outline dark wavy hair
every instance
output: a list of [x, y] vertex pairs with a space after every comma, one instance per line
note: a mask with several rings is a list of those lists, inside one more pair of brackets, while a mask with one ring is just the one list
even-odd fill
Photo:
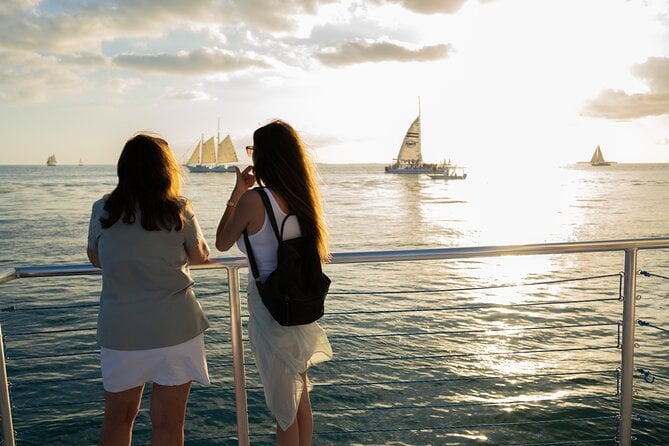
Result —
[[282, 120], [275, 120], [256, 130], [253, 135], [254, 151], [253, 150], [254, 175], [259, 185], [268, 187], [277, 192], [286, 200], [292, 213], [296, 214], [300, 222], [301, 228], [305, 233], [314, 236], [322, 262], [326, 261], [329, 256], [327, 245], [328, 234], [324, 218], [319, 186], [317, 169], [299, 135], [292, 126]]
[[140, 133], [127, 141], [119, 158], [117, 168], [118, 184], [106, 200], [104, 207], [109, 216], [100, 219], [103, 228], [109, 228], [120, 219], [127, 225], [136, 222], [136, 214], [139, 209], [142, 227], [147, 231], [168, 230], [182, 230], [185, 219], [184, 211], [187, 203], [181, 195], [181, 170], [167, 142], [162, 138]]

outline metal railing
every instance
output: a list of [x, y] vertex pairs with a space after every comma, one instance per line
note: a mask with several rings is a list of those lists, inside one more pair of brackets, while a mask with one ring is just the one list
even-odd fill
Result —
[[[334, 253], [331, 264], [348, 264], [461, 259], [484, 257], [588, 253], [617, 251], [624, 252], [623, 311], [622, 319], [620, 397], [618, 439], [621, 445], [628, 446], [632, 443], [634, 357], [635, 347], [635, 313], [637, 256], [639, 250], [669, 249], [669, 238], [641, 239], [563, 243], [475, 247], [346, 253]], [[245, 258], [236, 258], [215, 259], [212, 263], [191, 267], [195, 269], [205, 269], [222, 268], [227, 270], [229, 284], [230, 322], [238, 441], [240, 445], [250, 445], [250, 440], [242, 332], [239, 270], [247, 268]], [[92, 275], [100, 274], [100, 270], [89, 265], [63, 265], [14, 268], [0, 274], [0, 284], [21, 278]], [[2, 436], [4, 445], [14, 446], [15, 442], [7, 373], [1, 327], [0, 328], [0, 415], [2, 419]]]

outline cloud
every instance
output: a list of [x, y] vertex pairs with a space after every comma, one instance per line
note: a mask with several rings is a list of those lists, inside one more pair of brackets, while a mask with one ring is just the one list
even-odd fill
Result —
[[456, 12], [469, 0], [378, 0], [382, 3], [387, 3], [398, 4], [411, 11], [424, 14], [441, 13], [447, 13], [451, 14]]
[[237, 54], [218, 48], [201, 48], [190, 52], [182, 51], [175, 54], [140, 55], [128, 54], [119, 55], [113, 58], [113, 63], [121, 67], [143, 72], [164, 73], [182, 75], [199, 75], [246, 70], [250, 68], [268, 68], [269, 64], [261, 60], [241, 54]]
[[109, 59], [100, 54], [93, 52], [82, 52], [80, 53], [63, 54], [58, 56], [59, 62], [67, 64], [92, 67], [105, 65], [109, 63]]
[[139, 86], [143, 84], [142, 80], [138, 78], [113, 78], [109, 83], [110, 88], [115, 92], [122, 93], [129, 89], [133, 87]]
[[188, 91], [176, 92], [170, 93], [165, 96], [168, 99], [176, 100], [181, 101], [201, 101], [210, 100], [211, 98], [209, 95], [201, 91], [192, 90]]
[[42, 102], [52, 95], [78, 92], [83, 90], [87, 84], [86, 79], [81, 77], [78, 73], [59, 63], [58, 59], [52, 56], [43, 56], [31, 53], [7, 51], [0, 49], [0, 58], [3, 62], [0, 72], [0, 96], [5, 100], [12, 100], [24, 102]]
[[336, 2], [332, 0], [232, 0], [228, 1], [210, 0], [173, 0], [151, 1], [121, 0], [81, 2], [49, 2], [47, 10], [47, 3], [34, 0], [3, 0], [0, 4], [0, 47], [12, 47], [16, 49], [47, 51], [77, 51], [98, 49], [102, 43], [124, 38], [154, 38], [163, 36], [175, 29], [184, 29], [191, 26], [224, 25], [237, 26], [241, 24], [254, 26], [265, 30], [286, 32], [296, 29], [298, 15], [316, 15], [320, 6]]
[[632, 73], [647, 83], [650, 90], [646, 93], [640, 93], [630, 94], [620, 90], [606, 89], [599, 96], [587, 102], [583, 110], [583, 115], [603, 118], [625, 120], [652, 116], [669, 115], [669, 58], [654, 57], [647, 59], [644, 63], [636, 65], [632, 68]]
[[446, 58], [452, 50], [451, 44], [441, 44], [425, 46], [415, 49], [390, 42], [384, 41], [371, 42], [366, 40], [364, 41], [353, 41], [345, 43], [333, 48], [327, 48], [313, 55], [322, 63], [329, 66], [342, 66], [370, 62], [384, 62], [388, 61], [407, 62], [417, 61], [424, 62]]

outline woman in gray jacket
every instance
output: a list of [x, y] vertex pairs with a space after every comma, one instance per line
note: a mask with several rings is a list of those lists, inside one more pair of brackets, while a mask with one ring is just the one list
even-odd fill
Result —
[[138, 134], [125, 144], [117, 165], [118, 184], [112, 192], [94, 203], [89, 226], [87, 254], [92, 264], [102, 269], [102, 286], [97, 334], [101, 352], [101, 366], [105, 400], [105, 410], [99, 445], [131, 445], [132, 429], [146, 382], [153, 382], [150, 412], [152, 428], [152, 444], [183, 445], [185, 411], [192, 380], [209, 385], [203, 334], [209, 324], [194, 294], [188, 264], [207, 263], [210, 251], [189, 201], [181, 195], [181, 170], [165, 140], [145, 134]]

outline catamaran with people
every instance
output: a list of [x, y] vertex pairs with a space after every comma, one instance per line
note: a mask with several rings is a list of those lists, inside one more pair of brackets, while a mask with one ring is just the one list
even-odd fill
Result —
[[397, 158], [393, 160], [392, 164], [385, 167], [385, 173], [402, 174], [425, 174], [442, 175], [448, 173], [453, 166], [446, 162], [438, 163], [427, 163], [423, 162], [421, 146], [421, 141], [420, 104], [418, 116], [409, 127], [402, 142]]
[[203, 135], [194, 148], [185, 166], [193, 173], [216, 172], [235, 172], [235, 167], [231, 164], [239, 161], [233, 144], [230, 136], [228, 133], [222, 141], [220, 138], [220, 119], [216, 138], [213, 136], [205, 140]]

